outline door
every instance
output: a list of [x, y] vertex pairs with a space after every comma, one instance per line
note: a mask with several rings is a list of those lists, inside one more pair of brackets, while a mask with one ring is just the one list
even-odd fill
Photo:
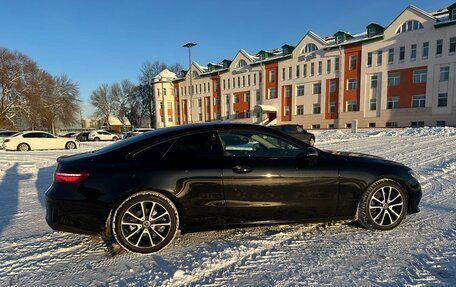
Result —
[[325, 164], [324, 159], [312, 164], [302, 156], [306, 151], [307, 146], [298, 144], [287, 140], [276, 134], [246, 130], [219, 131], [220, 137], [224, 151], [223, 180], [226, 202], [229, 214], [233, 221], [238, 222], [304, 220], [304, 219], [329, 217], [334, 214], [338, 193], [338, 170]]
[[[184, 136], [170, 140], [145, 150], [136, 156], [142, 162], [138, 169], [138, 177], [146, 181], [145, 186], [150, 189], [168, 192], [178, 198], [184, 215], [186, 227], [192, 226], [197, 227], [222, 224], [225, 220], [226, 210], [222, 181], [222, 167], [221, 162], [222, 152], [220, 143], [217, 133], [208, 131]], [[158, 158], [157, 154], [164, 154]]]

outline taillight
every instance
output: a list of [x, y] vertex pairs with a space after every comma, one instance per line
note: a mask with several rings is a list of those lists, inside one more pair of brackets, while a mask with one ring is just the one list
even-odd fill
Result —
[[56, 172], [54, 175], [54, 180], [55, 182], [66, 183], [77, 183], [81, 182], [89, 176], [89, 173], [85, 172], [64, 173], [60, 172]]
[[5, 143], [10, 141], [10, 139], [4, 139], [3, 142]]

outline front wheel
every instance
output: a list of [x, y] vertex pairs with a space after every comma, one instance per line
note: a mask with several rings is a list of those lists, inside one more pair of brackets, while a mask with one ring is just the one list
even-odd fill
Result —
[[17, 150], [20, 151], [27, 151], [31, 150], [31, 149], [29, 145], [25, 143], [22, 143], [18, 145]]
[[116, 136], [112, 138], [112, 141], [117, 141], [118, 140], [118, 136], [117, 138]]
[[131, 196], [121, 203], [114, 213], [112, 228], [113, 233], [116, 240], [122, 247], [132, 252], [139, 253], [150, 253], [155, 252], [164, 248], [173, 240], [177, 233], [179, 224], [179, 217], [177, 209], [171, 200], [162, 194], [155, 192], [142, 192]]
[[364, 227], [369, 229], [390, 230], [399, 225], [406, 215], [407, 209], [407, 195], [403, 188], [395, 181], [387, 179], [383, 179], [372, 184], [362, 198], [358, 208], [358, 222]]

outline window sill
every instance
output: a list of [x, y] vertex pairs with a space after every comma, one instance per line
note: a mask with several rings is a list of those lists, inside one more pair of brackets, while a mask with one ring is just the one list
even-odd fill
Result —
[[428, 56], [423, 56], [422, 58], [423, 60], [427, 60], [428, 58]]

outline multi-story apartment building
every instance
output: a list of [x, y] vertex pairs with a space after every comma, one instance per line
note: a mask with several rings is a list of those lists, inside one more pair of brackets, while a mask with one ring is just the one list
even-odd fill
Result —
[[358, 120], [359, 127], [383, 127], [437, 125], [456, 125], [456, 3], [447, 8], [430, 13], [410, 5], [386, 27], [375, 23], [368, 24], [363, 32], [356, 34], [339, 31], [329, 37], [321, 37], [313, 32], [306, 33], [296, 46], [285, 45], [275, 50], [264, 50], [252, 55], [241, 49], [232, 60], [224, 60], [218, 64], [211, 63], [203, 67], [194, 62], [188, 72], [181, 78], [174, 80], [174, 118], [177, 124], [218, 120], [230, 120], [261, 123], [299, 123], [308, 128], [339, 128], [350, 127], [353, 120]]
[[179, 108], [177, 104], [174, 88], [174, 82], [177, 78], [176, 74], [172, 72], [167, 69], [165, 69], [153, 78], [153, 92], [155, 99], [155, 106], [154, 106], [156, 118], [156, 123], [155, 127], [158, 128], [172, 126], [180, 124], [179, 114]]

